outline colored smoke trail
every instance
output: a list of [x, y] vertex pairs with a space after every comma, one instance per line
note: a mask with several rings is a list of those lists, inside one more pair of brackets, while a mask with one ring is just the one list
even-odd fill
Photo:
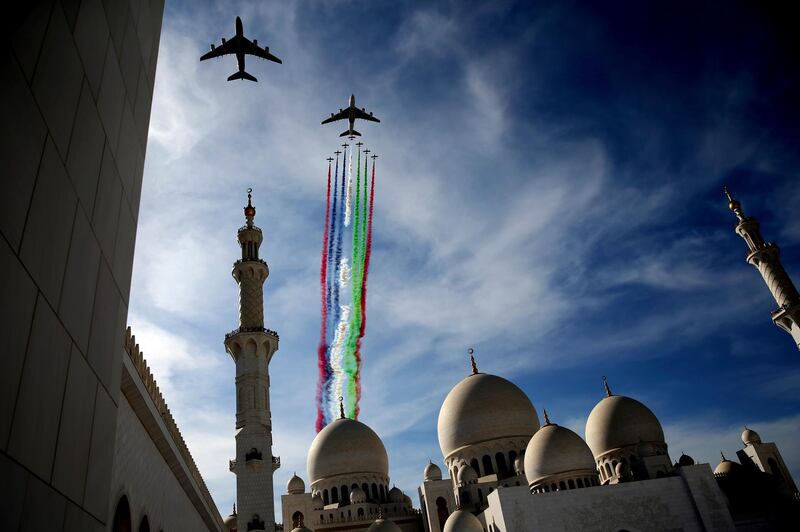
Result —
[[324, 384], [327, 379], [327, 371], [328, 363], [326, 355], [327, 353], [327, 347], [326, 343], [327, 337], [327, 274], [329, 239], [329, 223], [331, 192], [331, 166], [329, 162], [327, 181], [327, 188], [325, 221], [320, 272], [321, 310], [321, 324], [320, 339], [317, 350], [318, 356], [318, 367], [319, 375], [316, 395], [318, 404], [316, 426], [318, 432], [322, 428], [324, 419], [323, 390]]
[[[329, 232], [329, 236], [327, 244], [327, 268], [330, 268], [334, 260], [334, 245], [336, 236], [337, 222], [338, 185], [339, 173], [339, 158], [337, 153], [334, 173], [333, 190], [333, 201], [330, 207], [331, 212], [330, 225], [327, 229]], [[331, 314], [331, 300], [332, 282], [330, 276], [326, 276], [326, 310], [327, 314]], [[330, 188], [327, 195], [330, 199]]]
[[349, 227], [351, 219], [352, 203], [352, 150], [350, 150], [348, 162], [347, 175], [347, 185], [345, 213], [344, 222], [345, 227]]
[[361, 151], [359, 146], [356, 167], [355, 200], [352, 256], [353, 264], [353, 272], [351, 288], [351, 295], [352, 311], [344, 354], [343, 369], [346, 377], [347, 393], [347, 401], [346, 410], [349, 418], [354, 418], [356, 407], [356, 379], [358, 372], [358, 362], [355, 356], [355, 346], [360, 326], [360, 318], [361, 306], [359, 301], [360, 295], [360, 281], [362, 264], [360, 258], [360, 242], [363, 238], [364, 228], [360, 218], [361, 202], [361, 174], [360, 169]]
[[[341, 305], [340, 319], [337, 326], [333, 343], [331, 347], [330, 361], [333, 372], [334, 381], [333, 390], [333, 400], [329, 401], [329, 406], [331, 409], [331, 419], [336, 419], [336, 398], [342, 395], [345, 377], [342, 366], [345, 346], [345, 341], [349, 334], [349, 325], [351, 308], [350, 305]], [[342, 258], [340, 267], [339, 288], [346, 289], [350, 279], [351, 270], [347, 258]]]
[[[367, 224], [367, 238], [362, 240], [362, 251], [361, 256], [362, 262], [360, 282], [360, 327], [355, 349], [355, 358], [357, 363], [354, 418], [357, 419], [360, 410], [359, 406], [361, 394], [361, 341], [365, 334], [367, 317], [366, 310], [367, 284], [372, 244], [373, 211], [375, 176], [375, 160], [373, 159], [372, 173], [369, 188], [369, 215], [367, 220], [366, 207], [363, 209], [362, 222]], [[364, 190], [365, 204], [366, 206], [367, 182], [367, 166], [368, 162], [365, 159], [364, 184]]]

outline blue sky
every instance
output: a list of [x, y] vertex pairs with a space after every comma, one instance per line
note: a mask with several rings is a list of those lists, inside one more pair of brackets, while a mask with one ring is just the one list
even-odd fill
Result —
[[[757, 272], [743, 261], [746, 249], [720, 189], [726, 182], [749, 214], [759, 218], [765, 238], [780, 244], [785, 268], [800, 282], [799, 71], [789, 16], [731, 3], [688, 8], [665, 3], [371, 2], [166, 2], [137, 238], [129, 321], [221, 511], [226, 516], [235, 497], [235, 481], [226, 464], [234, 455], [234, 366], [222, 346], [223, 334], [237, 326], [237, 288], [229, 271], [239, 252], [235, 239], [247, 187], [252, 187], [271, 275], [265, 286], [266, 325], [280, 333], [281, 346], [270, 367], [275, 451], [284, 464], [275, 475], [276, 504], [294, 470], [306, 480], [305, 454], [314, 436], [316, 357], [319, 322], [319, 261], [324, 215], [326, 158], [339, 146], [339, 124], [322, 127], [319, 120], [344, 105], [351, 92], [383, 122], [361, 126], [366, 146], [379, 154], [360, 419], [374, 428], [387, 445], [393, 482], [414, 498], [427, 459], [441, 462], [435, 422], [444, 395], [470, 371], [466, 349], [473, 345], [480, 369], [513, 380], [555, 421], [582, 433], [587, 414], [603, 394], [601, 375], [607, 375], [614, 392], [643, 400], [661, 419], [674, 460], [683, 451], [715, 466], [719, 450], [734, 455], [744, 423], [779, 445], [796, 478], [800, 478], [800, 353], [768, 317], [775, 304]], [[210, 43], [232, 35], [236, 15], [243, 17], [245, 34], [270, 47], [284, 65], [249, 58], [247, 69], [260, 83], [224, 81], [236, 68], [234, 57], [198, 62]]]

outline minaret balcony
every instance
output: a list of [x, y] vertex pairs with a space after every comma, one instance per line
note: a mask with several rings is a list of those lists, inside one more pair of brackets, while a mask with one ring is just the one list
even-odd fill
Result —
[[263, 327], [240, 327], [230, 332], [225, 335], [226, 340], [241, 333], [253, 333], [262, 332], [272, 337], [276, 340], [279, 340], [279, 336], [277, 332]]

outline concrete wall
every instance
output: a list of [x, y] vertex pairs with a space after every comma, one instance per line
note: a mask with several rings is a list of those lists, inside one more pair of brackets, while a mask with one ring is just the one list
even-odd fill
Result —
[[130, 503], [133, 525], [136, 530], [144, 515], [147, 516], [151, 530], [160, 530], [193, 532], [208, 529], [181, 485], [164, 459], [124, 395], [121, 395], [118, 410], [117, 429], [110, 503], [111, 512], [120, 498], [125, 495]]
[[658, 479], [530, 495], [527, 487], [500, 488], [488, 496], [490, 507], [483, 513], [488, 532], [524, 532], [532, 530], [565, 531], [591, 531], [604, 532], [624, 530], [633, 531], [734, 531], [734, 524], [708, 465], [704, 464], [681, 469], [693, 469], [685, 477], [677, 476]]
[[5, 6], [2, 25], [6, 39], [0, 51], [0, 164], [2, 175], [0, 189], [0, 397], [0, 530], [100, 530], [106, 524], [120, 383], [121, 348], [127, 311], [142, 175], [164, 0], [36, 0]]

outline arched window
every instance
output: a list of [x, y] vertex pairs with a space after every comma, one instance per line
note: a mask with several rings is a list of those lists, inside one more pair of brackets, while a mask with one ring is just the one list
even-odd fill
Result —
[[612, 469], [610, 463], [606, 462], [608, 463], [605, 464], [606, 478], [611, 478], [613, 474], [612, 471]]
[[112, 525], [112, 532], [132, 532], [132, 527], [130, 509], [129, 503], [127, 497], [123, 495], [117, 504]]
[[516, 451], [512, 450], [513, 451], [509, 451], [509, 468], [514, 471], [514, 464], [517, 457], [517, 455]]
[[150, 529], [149, 520], [146, 514], [142, 519], [139, 526], [139, 532], [150, 532]]
[[345, 505], [349, 504], [349, 493], [348, 488], [346, 485], [342, 485], [341, 488], [341, 501], [343, 505]]
[[549, 486], [545, 485], [544, 487], [544, 491], [546, 492], [550, 492], [550, 490]]
[[550, 487], [551, 487], [551, 491], [557, 491], [558, 488], [556, 484], [554, 483], [552, 483]]
[[440, 530], [444, 528], [445, 523], [450, 513], [447, 502], [443, 497], [438, 497], [436, 500], [437, 515], [439, 523]]
[[468, 505], [471, 504], [471, 495], [469, 491], [465, 490], [461, 492], [461, 500], [462, 506]]
[[324, 521], [324, 514], [320, 514], [319, 518], [321, 523], [325, 522]]
[[569, 489], [575, 489], [575, 483], [573, 479], [569, 479], [568, 481], [568, 485]]
[[338, 503], [339, 499], [338, 488], [334, 486], [331, 490], [331, 502], [334, 503]]
[[480, 470], [479, 461], [475, 458], [474, 458], [470, 461], [470, 465], [475, 471], [479, 477], [482, 476]]
[[770, 457], [767, 461], [770, 472], [775, 476], [782, 481], [784, 478], [782, 474], [781, 470], [777, 462], [774, 458]]
[[379, 488], [379, 495], [381, 503], [386, 501], [386, 491], [383, 485], [380, 485]]
[[357, 511], [357, 516], [362, 517], [364, 516], [364, 509], [363, 507], [359, 507]]
[[301, 511], [295, 511], [292, 515], [292, 524], [293, 528], [299, 528], [304, 527], [304, 517]]
[[583, 479], [579, 478], [577, 480], [577, 487], [579, 488], [583, 488], [584, 486]]
[[483, 468], [484, 474], [485, 475], [493, 474], [494, 472], [494, 468], [491, 459], [492, 458], [488, 455], [484, 455], [482, 459]]
[[497, 472], [500, 477], [506, 477], [508, 474], [508, 470], [506, 462], [504, 453], [500, 452], [495, 454], [495, 458], [497, 465]]
[[361, 487], [367, 498], [368, 499], [370, 499], [370, 491], [369, 486], [367, 483], [363, 483]]
[[329, 503], [329, 493], [327, 489], [324, 489], [323, 492], [323, 501], [324, 505], [328, 505]]
[[566, 485], [564, 481], [560, 481], [559, 484], [559, 489], [562, 490], [567, 490]]
[[483, 504], [483, 494], [481, 489], [480, 488], [476, 491], [478, 491], [478, 497], [479, 503]]

